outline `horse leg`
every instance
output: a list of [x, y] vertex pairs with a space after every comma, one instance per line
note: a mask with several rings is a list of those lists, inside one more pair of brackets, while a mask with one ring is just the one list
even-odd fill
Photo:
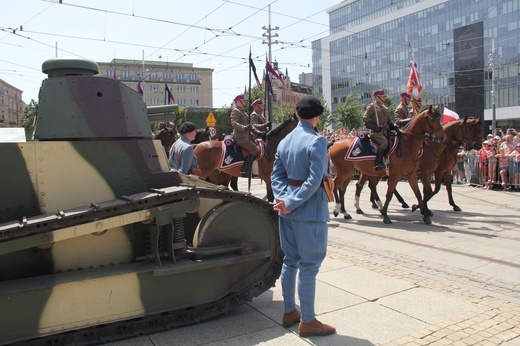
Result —
[[421, 211], [422, 216], [423, 214], [423, 219], [424, 223], [429, 224], [431, 224], [431, 220], [426, 208], [418, 184], [416, 172], [414, 172], [407, 176], [407, 177], [409, 184], [413, 191], [417, 199], [419, 208]]
[[446, 189], [448, 196], [449, 203], [453, 208], [454, 211], [458, 212], [462, 211], [460, 207], [456, 205], [453, 199], [452, 190], [452, 183], [451, 185], [452, 178], [452, 174], [450, 169], [449, 171], [448, 171], [444, 173], [444, 177]]
[[383, 204], [378, 194], [377, 189], [377, 185], [380, 179], [379, 177], [369, 177], [368, 181], [368, 185], [370, 189], [371, 193], [371, 196], [373, 196], [375, 205], [371, 206], [375, 209], [379, 209], [380, 210], [383, 206]]
[[232, 176], [231, 175], [230, 182], [230, 186], [234, 191], [238, 191], [238, 177]]
[[[364, 214], [364, 212], [360, 209], [359, 205], [360, 195], [364, 185], [364, 181], [358, 180], [358, 182], [356, 184], [355, 198], [354, 205], [357, 214]], [[371, 195], [372, 197], [372, 192]]]
[[335, 197], [335, 207], [332, 214], [336, 217], [341, 213], [345, 214], [344, 215], [344, 219], [352, 219], [348, 212], [346, 212], [345, 208], [344, 197], [346, 192], [346, 188], [350, 181], [351, 177], [345, 178], [339, 171], [334, 180], [334, 188], [333, 192]]
[[[425, 171], [421, 171], [419, 177], [421, 180], [423, 187], [423, 199], [424, 207], [431, 218], [434, 214], [428, 209], [427, 203], [431, 198], [433, 196], [432, 192], [431, 183], [431, 174]], [[412, 213], [420, 207], [416, 204], [415, 203], [412, 207]]]
[[394, 194], [397, 199], [401, 204], [402, 208], [403, 208], [407, 209], [410, 208], [409, 206], [404, 199], [399, 193], [397, 190], [398, 189], [395, 189]]
[[383, 222], [386, 224], [391, 224], [392, 222], [388, 216], [387, 213], [388, 207], [392, 198], [394, 194], [395, 188], [400, 178], [388, 177], [387, 184], [386, 200], [383, 206], [380, 210], [381, 215], [382, 214], [383, 218]]

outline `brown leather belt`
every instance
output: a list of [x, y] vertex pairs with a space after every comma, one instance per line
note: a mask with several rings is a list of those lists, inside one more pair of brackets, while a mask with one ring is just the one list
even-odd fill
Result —
[[302, 180], [297, 180], [289, 179], [289, 185], [295, 186], [299, 186], [304, 185], [302, 184], [306, 181]]
[[[304, 185], [302, 184], [306, 181], [303, 180], [299, 180], [289, 179], [289, 185], [294, 186], [299, 186]], [[321, 186], [323, 186], [323, 180], [320, 185]]]

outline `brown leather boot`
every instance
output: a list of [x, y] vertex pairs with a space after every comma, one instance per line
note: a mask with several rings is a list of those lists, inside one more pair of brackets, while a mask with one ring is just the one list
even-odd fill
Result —
[[307, 323], [300, 322], [299, 327], [299, 334], [301, 337], [314, 336], [324, 336], [334, 334], [336, 331], [335, 327], [319, 322], [316, 318], [312, 321]]
[[296, 309], [291, 312], [287, 313], [284, 313], [283, 317], [282, 326], [285, 327], [290, 327], [295, 324], [299, 322], [300, 322], [300, 315], [301, 317], [300, 311], [299, 311]]

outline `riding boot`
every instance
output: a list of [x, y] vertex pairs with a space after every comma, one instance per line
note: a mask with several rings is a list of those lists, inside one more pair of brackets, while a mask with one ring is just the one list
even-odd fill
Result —
[[241, 172], [242, 177], [249, 177], [251, 173], [251, 171], [252, 165], [255, 159], [255, 157], [253, 154], [249, 153], [244, 162]]
[[385, 169], [385, 166], [382, 161], [385, 151], [385, 149], [380, 147], [379, 146], [376, 156], [374, 169], [377, 171], [379, 171]]

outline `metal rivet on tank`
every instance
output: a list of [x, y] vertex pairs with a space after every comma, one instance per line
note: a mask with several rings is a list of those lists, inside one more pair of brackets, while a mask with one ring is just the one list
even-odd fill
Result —
[[43, 191], [39, 194], [41, 194], [41, 196], [45, 196], [45, 192]]
[[148, 218], [150, 218], [152, 215], [151, 211], [147, 210], [145, 213], [145, 217]]
[[96, 228], [98, 229], [102, 229], [103, 225], [101, 222], [97, 222], [96, 224]]
[[48, 242], [50, 239], [51, 238], [47, 235], [42, 235], [41, 240], [43, 242]]

